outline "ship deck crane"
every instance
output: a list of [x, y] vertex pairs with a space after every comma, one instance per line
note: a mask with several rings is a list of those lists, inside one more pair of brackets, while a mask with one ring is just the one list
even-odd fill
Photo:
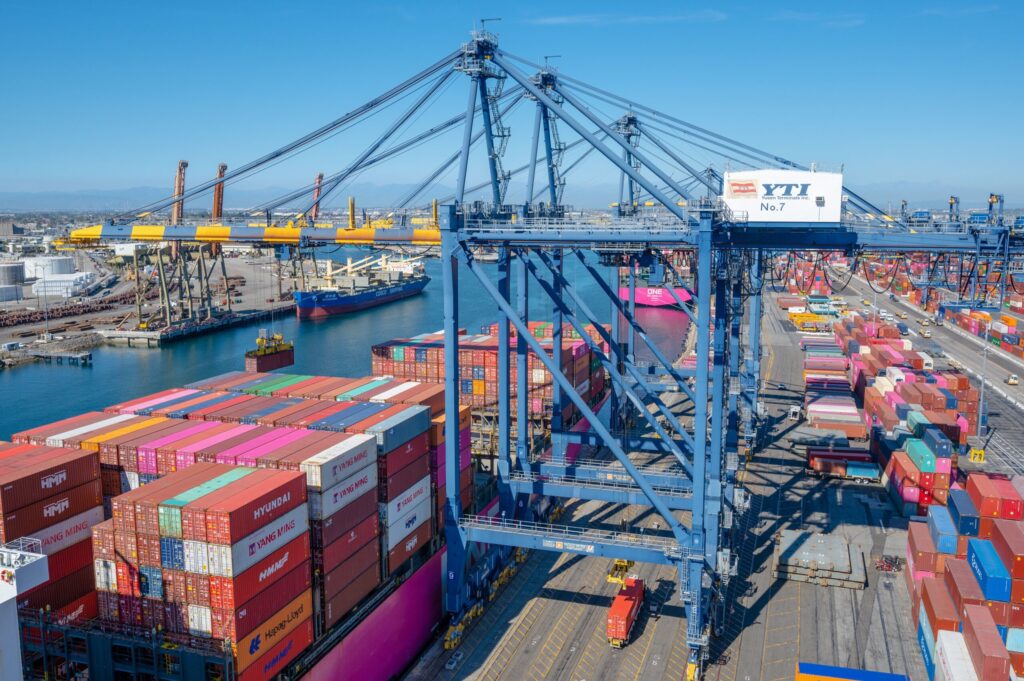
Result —
[[[756, 404], [759, 395], [762, 291], [776, 254], [797, 251], [854, 256], [929, 252], [930, 259], [952, 254], [987, 271], [1020, 263], [1024, 249], [1002, 224], [972, 225], [953, 219], [908, 227], [844, 185], [841, 216], [835, 219], [760, 220], [730, 207], [725, 175], [687, 162], [678, 146], [687, 143], [739, 167], [808, 172], [812, 169], [505, 52], [492, 33], [477, 31], [467, 43], [406, 81], [322, 128], [209, 182], [139, 209], [148, 215], [258, 169], [406, 96], [416, 102], [344, 169], [323, 179], [320, 191], [299, 218], [275, 225], [268, 209], [264, 221], [182, 225], [136, 222], [137, 211], [107, 223], [72, 231], [71, 241], [82, 244], [127, 240], [152, 241], [244, 242], [268, 245], [439, 246], [444, 290], [445, 409], [456, 414], [460, 403], [458, 342], [460, 290], [467, 284], [498, 306], [498, 489], [503, 519], [462, 514], [456, 449], [447, 452], [444, 515], [448, 549], [445, 606], [458, 632], [478, 604], [467, 602], [465, 585], [469, 542], [600, 556], [619, 561], [671, 565], [678, 577], [677, 597], [686, 609], [691, 679], [700, 675], [710, 637], [722, 623], [731, 567], [732, 518], [743, 509], [737, 489], [741, 442], [751, 445], [757, 433]], [[323, 224], [310, 212], [353, 174], [395, 157], [403, 148], [461, 125], [462, 143], [440, 166], [457, 171], [456, 190], [435, 217], [440, 229], [355, 227], [353, 207], [347, 224]], [[694, 300], [684, 304], [672, 285], [665, 286], [695, 327], [698, 362], [694, 368], [677, 367], [653, 343], [635, 314], [635, 278], [630, 278], [628, 300], [618, 297], [618, 267], [660, 264], [669, 284], [682, 283], [678, 270], [664, 253], [689, 253], [695, 263]], [[560, 345], [564, 323], [573, 328], [589, 347], [612, 383], [613, 415], [628, 410], [646, 434], [625, 430], [615, 417], [606, 424], [564, 376], [560, 352], [547, 353], [528, 328], [531, 295], [550, 308], [555, 347]], [[534, 519], [530, 499], [532, 494], [644, 504], [664, 518], [666, 532], [645, 535]], [[512, 360], [525, 367], [530, 356], [553, 376], [552, 453], [549, 461], [533, 461], [526, 427], [512, 437]], [[560, 200], [567, 171], [592, 152], [626, 180], [631, 202], [650, 201], [652, 208], [613, 216], [569, 210]], [[389, 140], [457, 73], [469, 81], [465, 111], [401, 142]], [[535, 125], [527, 140], [530, 162], [508, 173], [500, 163], [511, 136], [501, 117], [521, 99], [535, 107]], [[619, 463], [614, 481], [604, 476], [605, 461], [566, 461], [568, 443], [603, 444]], [[664, 378], [693, 404], [693, 423], [681, 421], [661, 400]], [[977, 306], [1005, 295], [1006, 277], [994, 293], [989, 286], [959, 288], [960, 299]], [[591, 306], [565, 271], [567, 261], [604, 296], [601, 307]], [[561, 423], [562, 409], [571, 404], [591, 423], [592, 433], [572, 432]], [[673, 465], [655, 472], [633, 460], [635, 451], [661, 452]], [[470, 156], [481, 137], [486, 178], [477, 185], [470, 182]], [[522, 203], [509, 203], [509, 175], [529, 172]], [[629, 120], [601, 118], [594, 103], [618, 107]], [[496, 275], [477, 260], [477, 252], [497, 252]], [[649, 349], [656, 361], [642, 367], [635, 359], [637, 347]], [[446, 420], [446, 440], [458, 441], [458, 419]], [[527, 371], [518, 371], [515, 391], [527, 394]], [[468, 197], [481, 188], [497, 201], [471, 202]], [[535, 187], [536, 167], [546, 168], [547, 187]], [[516, 419], [528, 422], [527, 400], [519, 399]], [[571, 149], [579, 157], [563, 168], [562, 159]], [[678, 509], [690, 511], [689, 523], [676, 518]], [[602, 337], [595, 341], [585, 331], [592, 324]], [[434, 170], [421, 187], [440, 175]], [[290, 196], [308, 196], [306, 187]]]

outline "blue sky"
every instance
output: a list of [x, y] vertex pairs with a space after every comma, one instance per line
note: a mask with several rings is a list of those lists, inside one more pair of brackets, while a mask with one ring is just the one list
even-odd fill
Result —
[[[845, 170], [849, 184], [885, 197], [924, 191], [941, 197], [956, 189], [967, 203], [981, 203], [988, 191], [1003, 191], [1012, 204], [1024, 204], [1022, 113], [1020, 31], [1024, 10], [1020, 3], [989, 4], [954, 1], [833, 3], [569, 2], [464, 3], [406, 2], [110, 2], [92, 3], [7, 0], [0, 5], [0, 25], [5, 26], [0, 91], [0, 191], [80, 190], [169, 185], [178, 158], [188, 158], [196, 180], [210, 176], [219, 160], [235, 166], [319, 126], [396, 83], [458, 46], [481, 16], [503, 18], [491, 25], [506, 50], [534, 60], [553, 53], [561, 71], [717, 131], [796, 160]], [[306, 184], [316, 170], [338, 170], [372, 135], [355, 133], [345, 142], [252, 182], [284, 187]], [[433, 161], [432, 150], [392, 168], [375, 182], [414, 182]], [[464, 86], [457, 82], [458, 101], [464, 101]], [[455, 110], [437, 111], [437, 120]]]

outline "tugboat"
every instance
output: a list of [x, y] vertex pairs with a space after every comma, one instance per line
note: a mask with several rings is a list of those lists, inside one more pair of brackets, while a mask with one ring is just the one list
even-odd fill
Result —
[[354, 263], [349, 259], [346, 265], [334, 270], [332, 262], [327, 262], [323, 279], [324, 285], [305, 291], [294, 291], [298, 319], [318, 319], [352, 312], [377, 306], [419, 294], [430, 281], [419, 257], [400, 260], [391, 260], [385, 255], [378, 258], [371, 256]]

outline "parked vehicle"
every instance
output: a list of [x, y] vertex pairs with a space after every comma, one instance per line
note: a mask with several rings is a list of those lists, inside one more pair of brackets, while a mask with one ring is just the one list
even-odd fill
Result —
[[1018, 375], [1014, 374], [1009, 374], [1005, 381], [1009, 385], [1015, 386], [1019, 384], [1019, 379]]

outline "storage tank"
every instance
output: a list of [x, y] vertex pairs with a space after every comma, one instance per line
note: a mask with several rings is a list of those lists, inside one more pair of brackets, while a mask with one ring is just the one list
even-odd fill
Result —
[[19, 285], [24, 283], [25, 277], [24, 263], [20, 262], [8, 263], [0, 263], [0, 286], [9, 285]]
[[71, 274], [75, 272], [75, 266], [74, 259], [70, 256], [35, 256], [23, 258], [24, 268], [24, 274], [26, 278], [33, 279], [46, 278], [55, 275]]

